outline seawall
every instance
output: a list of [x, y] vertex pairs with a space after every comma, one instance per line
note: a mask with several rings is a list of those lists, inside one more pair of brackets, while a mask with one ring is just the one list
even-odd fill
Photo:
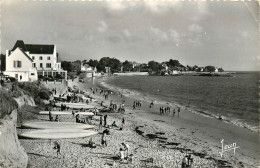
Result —
[[146, 76], [150, 74], [147, 72], [128, 72], [124, 73], [115, 73], [112, 75], [119, 76], [135, 76], [137, 75]]

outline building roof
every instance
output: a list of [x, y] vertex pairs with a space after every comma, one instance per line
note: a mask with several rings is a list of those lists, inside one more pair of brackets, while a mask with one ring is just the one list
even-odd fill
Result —
[[10, 51], [14, 51], [16, 48], [20, 48], [24, 51], [28, 51], [23, 41], [24, 40], [17, 40], [12, 50]]
[[22, 50], [26, 52], [27, 51], [29, 51], [31, 55], [32, 54], [53, 54], [54, 50], [54, 45], [52, 44], [24, 44], [23, 40], [17, 40], [12, 50], [10, 51], [13, 51], [18, 47], [22, 49]]
[[54, 50], [54, 45], [50, 44], [25, 44], [26, 47], [30, 53], [31, 54], [53, 54]]

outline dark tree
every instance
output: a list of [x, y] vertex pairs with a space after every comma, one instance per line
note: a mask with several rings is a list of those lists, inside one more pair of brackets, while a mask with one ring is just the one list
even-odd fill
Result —
[[169, 62], [166, 62], [167, 66], [172, 67], [177, 67], [182, 66], [179, 62], [178, 60], [174, 60], [170, 59]]
[[153, 70], [151, 71], [156, 71], [157, 73], [159, 66], [161, 64], [155, 61], [149, 61], [148, 64], [149, 69]]
[[206, 72], [214, 72], [215, 71], [215, 67], [213, 66], [206, 66], [205, 69]]
[[91, 58], [88, 62], [88, 65], [92, 67], [97, 67], [99, 63], [97, 60], [92, 60]]
[[126, 71], [130, 71], [133, 66], [132, 65], [127, 59], [126, 61], [122, 63], [123, 67], [123, 70]]
[[3, 54], [1, 54], [0, 59], [0, 64], [1, 68], [0, 69], [1, 71], [5, 71], [6, 69], [6, 56]]
[[73, 68], [71, 62], [67, 61], [62, 61], [61, 64], [62, 69], [67, 70], [69, 72], [71, 72]]

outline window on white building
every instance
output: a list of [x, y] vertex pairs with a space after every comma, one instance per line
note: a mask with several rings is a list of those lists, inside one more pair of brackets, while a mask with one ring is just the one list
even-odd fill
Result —
[[42, 68], [43, 67], [41, 62], [40, 64], [40, 68]]
[[42, 56], [40, 56], [39, 59], [42, 60]]
[[18, 79], [18, 74], [15, 74], [15, 78]]
[[51, 68], [51, 63], [46, 63], [46, 68]]
[[36, 74], [32, 73], [30, 74], [33, 76]]
[[21, 68], [22, 66], [22, 62], [20, 61], [14, 61], [13, 64], [14, 68]]
[[22, 62], [21, 61], [17, 61], [17, 67], [20, 68], [22, 67]]
[[32, 67], [36, 67], [36, 63], [32, 63]]
[[50, 60], [50, 57], [47, 57], [47, 60]]
[[32, 56], [32, 60], [36, 59], [34, 58], [36, 57]]

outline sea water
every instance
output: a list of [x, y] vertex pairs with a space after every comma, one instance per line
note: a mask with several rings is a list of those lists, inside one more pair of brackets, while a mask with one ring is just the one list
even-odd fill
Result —
[[248, 128], [255, 131], [259, 130], [259, 72], [245, 72], [243, 73], [235, 73], [233, 77], [220, 77], [190, 76], [185, 75], [179, 76], [129, 76], [111, 77], [103, 78], [101, 84], [107, 87], [120, 89], [125, 94], [136, 95], [143, 100], [151, 101], [152, 100], [170, 105], [178, 105], [191, 108], [193, 112], [218, 118], [220, 117], [225, 121]]

